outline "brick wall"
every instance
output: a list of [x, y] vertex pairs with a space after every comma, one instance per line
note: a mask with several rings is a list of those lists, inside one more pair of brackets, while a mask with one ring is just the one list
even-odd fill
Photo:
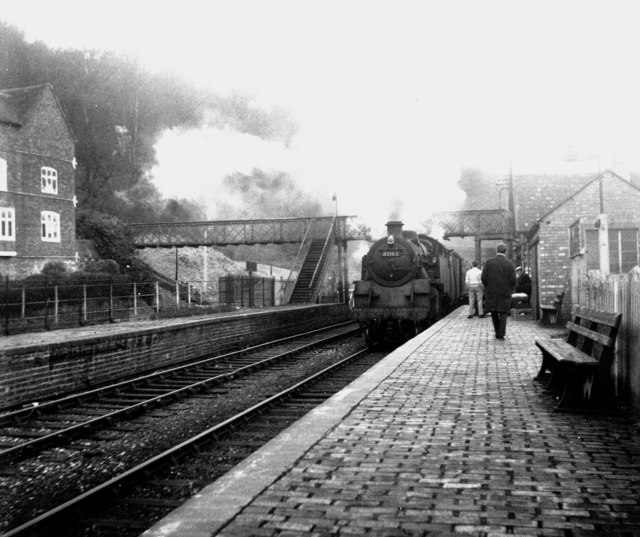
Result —
[[69, 331], [69, 338], [64, 342], [48, 344], [25, 345], [0, 351], [0, 409], [40, 399], [56, 397], [72, 391], [85, 390], [110, 381], [188, 360], [210, 353], [219, 353], [265, 341], [276, 336], [282, 337], [311, 330], [339, 322], [348, 320], [348, 310], [344, 305], [332, 304], [288, 309], [280, 309], [206, 318], [159, 321], [140, 328], [122, 326], [116, 333], [89, 336], [83, 331]]
[[514, 198], [517, 221], [517, 230], [527, 232], [537, 220], [581, 188], [594, 178], [593, 174], [580, 176], [537, 175], [533, 176], [525, 175], [514, 176]]
[[[0, 257], [0, 274], [16, 276], [34, 272], [48, 260], [72, 260], [75, 255], [75, 207], [73, 201], [75, 192], [73, 160], [75, 143], [51, 88], [47, 85], [33, 89], [26, 121], [19, 127], [0, 124], [0, 155], [7, 163], [7, 192], [0, 192], [0, 206], [15, 208], [15, 241], [0, 241], [0, 250], [16, 252], [16, 257]], [[41, 211], [50, 211], [60, 214], [60, 242], [43, 241], [41, 230]], [[54, 168], [57, 172], [58, 189], [57, 194], [43, 193], [41, 185], [41, 170], [43, 166]]]

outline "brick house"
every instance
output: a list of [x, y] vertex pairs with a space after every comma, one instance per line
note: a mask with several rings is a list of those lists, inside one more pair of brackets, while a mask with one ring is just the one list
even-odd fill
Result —
[[[638, 236], [640, 225], [640, 188], [610, 170], [592, 177], [585, 182], [582, 177], [576, 181], [585, 183], [565, 197], [559, 197], [556, 190], [548, 189], [548, 195], [554, 196], [556, 202], [548, 204], [548, 210], [538, 217], [519, 215], [518, 222], [525, 222], [528, 218], [528, 225], [523, 225], [519, 229], [529, 228], [525, 241], [521, 242], [521, 247], [531, 269], [533, 282], [532, 303], [535, 312], [539, 312], [539, 304], [550, 304], [559, 290], [564, 289], [563, 313], [567, 315], [579, 291], [578, 287], [587, 270], [599, 269], [598, 230], [600, 214], [607, 214], [610, 264], [610, 273], [625, 273], [640, 262]], [[520, 195], [527, 195], [521, 188]], [[529, 204], [529, 212], [533, 204]]]
[[75, 224], [75, 210], [76, 202], [74, 176], [75, 164], [75, 139], [51, 86], [46, 84], [37, 86], [0, 90], [0, 276], [20, 277], [39, 271], [47, 261], [73, 262], [76, 257]]

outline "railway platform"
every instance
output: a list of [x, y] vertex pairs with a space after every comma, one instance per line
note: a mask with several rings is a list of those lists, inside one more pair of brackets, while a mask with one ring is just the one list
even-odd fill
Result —
[[534, 321], [509, 319], [506, 340], [495, 340], [489, 317], [468, 319], [462, 307], [392, 353], [372, 369], [144, 533], [144, 537], [208, 537], [365, 535], [370, 536], [500, 536], [504, 535], [569, 537], [603, 535], [640, 536], [640, 428], [623, 413], [596, 414], [555, 413], [553, 396], [532, 380], [539, 368], [541, 357], [533, 342], [537, 336], [561, 335], [562, 329], [545, 327]]
[[190, 316], [160, 319], [156, 320], [140, 320], [120, 321], [115, 323], [93, 324], [86, 326], [82, 326], [45, 331], [19, 333], [0, 337], [0, 353], [9, 350], [40, 345], [47, 346], [85, 340], [93, 338], [106, 338], [130, 333], [154, 331], [173, 328], [200, 321], [204, 318], [209, 318], [223, 319], [236, 316], [253, 316], [275, 311], [300, 310], [311, 306], [305, 305], [283, 305], [278, 307], [248, 308], [225, 312], [215, 313], [198, 316]]
[[121, 322], [0, 337], [0, 410], [12, 408], [61, 397], [73, 392], [84, 391], [121, 379], [134, 377], [159, 368], [167, 368], [211, 354], [220, 354], [247, 346], [320, 328], [348, 320], [348, 307], [343, 304], [303, 304], [260, 308], [241, 309], [230, 312], [166, 319]]

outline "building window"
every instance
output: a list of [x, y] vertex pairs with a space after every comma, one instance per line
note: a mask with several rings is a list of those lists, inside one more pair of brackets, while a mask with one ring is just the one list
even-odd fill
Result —
[[43, 193], [58, 194], [58, 181], [57, 172], [54, 168], [46, 167], [41, 167], [41, 189]]
[[13, 208], [0, 207], [0, 240], [15, 240], [15, 213]]
[[41, 211], [41, 237], [43, 241], [52, 242], [60, 242], [60, 221], [58, 213], [47, 211]]
[[[640, 263], [638, 255], [638, 229], [610, 229], [608, 233], [609, 237], [609, 249], [610, 273], [627, 273], [636, 265]], [[587, 262], [587, 270], [599, 270], [599, 255], [598, 230], [586, 230]]]
[[7, 163], [5, 159], [0, 158], [0, 191], [7, 191], [8, 187], [7, 178]]

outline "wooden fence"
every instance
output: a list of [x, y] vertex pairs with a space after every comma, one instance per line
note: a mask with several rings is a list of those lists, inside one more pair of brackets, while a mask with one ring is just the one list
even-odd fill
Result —
[[627, 274], [619, 274], [603, 277], [596, 271], [589, 272], [581, 282], [578, 300], [580, 305], [601, 310], [623, 314], [621, 326], [617, 341], [616, 358], [614, 364], [614, 373], [618, 394], [627, 398], [632, 409], [636, 413], [640, 412], [640, 267], [636, 266]]

